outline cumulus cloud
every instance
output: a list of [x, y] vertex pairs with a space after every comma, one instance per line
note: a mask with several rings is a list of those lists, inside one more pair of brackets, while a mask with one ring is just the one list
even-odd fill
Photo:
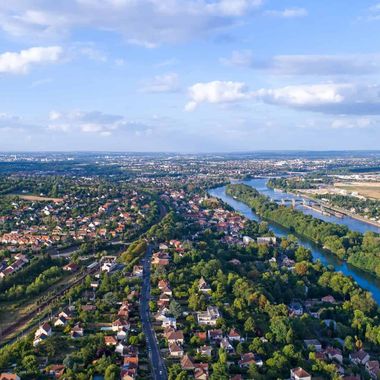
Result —
[[123, 116], [117, 115], [107, 114], [97, 111], [88, 112], [78, 111], [68, 112], [64, 113], [55, 111], [51, 111], [49, 115], [49, 121], [48, 128], [50, 131], [71, 132], [80, 132], [90, 134], [99, 134], [103, 136], [109, 136], [118, 130], [137, 131], [147, 129], [147, 126], [137, 122], [126, 120]]
[[250, 100], [254, 103], [260, 102], [266, 104], [288, 107], [293, 109], [317, 112], [328, 114], [349, 115], [380, 115], [380, 85], [361, 84], [351, 83], [331, 83], [307, 85], [296, 85], [277, 88], [264, 88], [254, 91], [250, 91], [244, 82], [220, 81], [197, 83], [189, 88], [189, 101], [185, 107], [185, 111], [194, 111], [200, 104], [205, 103], [217, 104]]
[[23, 74], [27, 73], [33, 65], [37, 65], [47, 63], [51, 63], [59, 61], [62, 56], [63, 52], [62, 48], [58, 46], [51, 46], [49, 47], [34, 47], [18, 52], [7, 52], [0, 54], [0, 73]]
[[297, 8], [286, 8], [282, 10], [269, 10], [265, 12], [266, 15], [275, 17], [286, 18], [291, 18], [304, 17], [308, 15], [308, 11], [304, 8], [300, 8], [296, 7]]
[[271, 89], [261, 89], [255, 92], [254, 98], [265, 103], [290, 107], [296, 109], [300, 109], [331, 114], [374, 115], [380, 114], [380, 85], [362, 85], [348, 83], [350, 84], [327, 84], [311, 85], [289, 86], [281, 88]]
[[274, 74], [283, 75], [362, 75], [375, 73], [380, 71], [380, 55], [375, 54], [361, 55], [279, 55], [266, 59], [262, 59], [255, 57], [252, 51], [247, 50], [241, 51], [233, 51], [230, 57], [221, 58], [221, 63], [229, 66], [246, 67], [261, 70], [267, 70]]
[[178, 74], [174, 73], [170, 73], [162, 75], [157, 75], [151, 80], [144, 82], [143, 86], [141, 90], [142, 92], [151, 93], [166, 93], [177, 92], [179, 89], [179, 79]]
[[251, 95], [246, 84], [242, 82], [224, 81], [211, 81], [213, 82], [197, 83], [189, 88], [189, 93], [190, 101], [186, 104], [185, 109], [187, 111], [193, 111], [196, 107], [202, 103], [210, 103], [214, 104], [234, 102], [242, 100], [248, 99]]
[[14, 36], [28, 36], [32, 34], [39, 37], [59, 37], [77, 28], [86, 27], [114, 32], [122, 35], [131, 43], [142, 45], [148, 47], [154, 47], [162, 43], [171, 43], [201, 36], [209, 32], [216, 31], [235, 24], [238, 19], [247, 15], [261, 5], [262, 0], [132, 0], [76, 0], [54, 1], [44, 0], [37, 2], [33, 0], [12, 0], [0, 5], [0, 27], [6, 32]]

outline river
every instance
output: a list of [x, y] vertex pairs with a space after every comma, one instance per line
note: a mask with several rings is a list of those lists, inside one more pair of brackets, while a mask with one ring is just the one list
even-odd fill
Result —
[[[305, 207], [301, 204], [296, 204], [296, 208], [304, 213], [328, 222], [340, 224], [347, 226], [351, 230], [363, 233], [367, 231], [372, 231], [380, 234], [380, 228], [376, 226], [357, 219], [353, 218], [349, 216], [344, 216], [341, 218], [331, 215], [324, 215], [321, 213]], [[271, 188], [267, 187], [268, 178], [257, 178], [249, 180], [243, 182], [255, 188], [261, 193], [278, 202], [278, 203], [283, 199], [290, 200], [294, 200], [302, 202], [305, 199], [300, 196], [290, 193], [276, 191]]]
[[[326, 266], [330, 265], [334, 267], [336, 271], [339, 271], [348, 276], [351, 276], [362, 288], [371, 292], [376, 301], [380, 306], [380, 279], [345, 262], [340, 260], [335, 256], [327, 252], [306, 238], [298, 237], [300, 244], [311, 250], [314, 260], [319, 260]], [[249, 219], [260, 222], [261, 218], [252, 211], [251, 208], [227, 195], [225, 191], [225, 186], [221, 186], [210, 190], [209, 195], [219, 198]], [[367, 231], [359, 224], [367, 225], [369, 230], [373, 230], [369, 227], [375, 227], [349, 217], [350, 221], [339, 218], [325, 216], [306, 208], [304, 212], [310, 214], [318, 218], [328, 221], [333, 221], [337, 223], [344, 224], [351, 228], [361, 232]], [[242, 182], [255, 188], [262, 193], [272, 198], [279, 199], [281, 195], [289, 199], [289, 194], [278, 193], [271, 189], [267, 188], [266, 183], [267, 179], [253, 179]], [[270, 229], [279, 237], [285, 236], [289, 234], [289, 230], [274, 223], [268, 222]], [[345, 224], [349, 221], [350, 225]]]

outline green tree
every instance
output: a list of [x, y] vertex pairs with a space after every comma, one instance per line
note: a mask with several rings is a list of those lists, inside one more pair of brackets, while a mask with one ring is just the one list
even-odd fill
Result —
[[26, 355], [22, 360], [22, 367], [24, 368], [28, 375], [36, 375], [39, 373], [39, 369], [37, 360], [35, 355]]
[[175, 318], [179, 318], [182, 314], [182, 310], [181, 306], [176, 300], [172, 300], [169, 305], [169, 310], [170, 312]]
[[120, 369], [117, 365], [113, 364], [112, 364], [108, 366], [105, 372], [105, 376], [104, 379], [107, 380], [118, 380], [120, 377]]

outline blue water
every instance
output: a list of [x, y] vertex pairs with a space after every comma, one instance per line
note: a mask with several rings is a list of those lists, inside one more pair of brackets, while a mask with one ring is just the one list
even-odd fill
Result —
[[[309, 249], [312, 253], [314, 260], [319, 260], [326, 266], [333, 266], [336, 271], [339, 271], [348, 276], [351, 276], [362, 288], [367, 290], [372, 293], [374, 299], [380, 306], [380, 279], [345, 262], [339, 259], [334, 255], [327, 252], [309, 240], [305, 238], [298, 237], [299, 243]], [[252, 211], [247, 205], [232, 198], [225, 193], [225, 186], [223, 186], [209, 190], [210, 195], [219, 198], [249, 219], [260, 222], [261, 218]], [[276, 195], [276, 199], [280, 193], [278, 193], [266, 187], [266, 179], [254, 179], [243, 182], [254, 187], [259, 191], [273, 198], [270, 194], [271, 192]], [[279, 237], [287, 236], [289, 234], [289, 230], [274, 223], [268, 222], [270, 229]], [[336, 218], [337, 219], [336, 223], [343, 223], [342, 219]], [[320, 214], [316, 212], [314, 216], [318, 218]], [[364, 223], [350, 218], [355, 222]], [[288, 197], [289, 193], [285, 196]]]
[[[340, 224], [347, 226], [351, 230], [363, 233], [367, 231], [371, 231], [375, 232], [380, 233], [380, 228], [371, 224], [346, 216], [340, 218], [333, 216], [323, 215], [323, 214], [305, 207], [301, 205], [297, 204], [296, 208], [304, 213], [328, 222]], [[291, 193], [279, 192], [267, 187], [268, 178], [257, 178], [249, 180], [243, 182], [257, 189], [261, 193], [276, 201], [281, 201], [281, 199], [303, 201], [302, 197]]]

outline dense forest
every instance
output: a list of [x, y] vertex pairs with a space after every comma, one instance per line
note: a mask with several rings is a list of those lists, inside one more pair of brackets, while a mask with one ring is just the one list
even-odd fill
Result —
[[307, 189], [314, 188], [316, 187], [312, 179], [300, 178], [286, 178], [280, 177], [282, 178], [273, 178], [269, 179], [268, 184], [267, 182], [268, 187], [288, 191], [296, 189]]
[[227, 185], [227, 194], [242, 201], [251, 207], [256, 213], [262, 217], [280, 224], [289, 229], [290, 231], [308, 238], [336, 255], [340, 258], [346, 260], [353, 265], [360, 268], [373, 273], [377, 276], [380, 276], [380, 237], [376, 234], [372, 232], [368, 232], [361, 234], [357, 232], [351, 231], [346, 227], [341, 225], [326, 222], [288, 207], [278, 205], [265, 196], [260, 194], [256, 189], [244, 184]]

